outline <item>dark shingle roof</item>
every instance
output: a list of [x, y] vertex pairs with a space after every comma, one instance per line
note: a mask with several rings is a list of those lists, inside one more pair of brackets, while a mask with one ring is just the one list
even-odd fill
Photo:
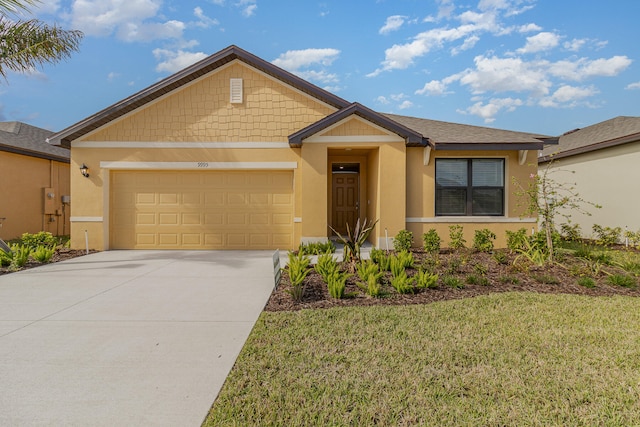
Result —
[[69, 163], [69, 150], [64, 148], [53, 146], [47, 143], [46, 139], [54, 134], [53, 132], [24, 123], [23, 122], [0, 122], [0, 151], [3, 151], [35, 157]]
[[550, 137], [544, 135], [498, 129], [419, 118], [389, 114], [383, 114], [387, 117], [421, 134], [426, 138], [438, 149], [458, 150], [475, 149], [541, 149], [544, 141]]
[[558, 145], [545, 147], [538, 162], [543, 163], [549, 160], [551, 155], [555, 158], [562, 158], [623, 144], [636, 141], [640, 141], [640, 117], [619, 116], [612, 119], [566, 133], [558, 138]]

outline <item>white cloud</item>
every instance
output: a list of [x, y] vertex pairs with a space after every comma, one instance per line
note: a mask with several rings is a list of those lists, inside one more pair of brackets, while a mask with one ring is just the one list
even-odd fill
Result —
[[216, 26], [219, 25], [219, 21], [217, 19], [213, 19], [207, 16], [204, 12], [202, 8], [196, 7], [193, 12], [195, 17], [199, 19], [196, 21], [195, 25], [201, 28], [208, 28], [212, 26]]
[[439, 0], [439, 3], [437, 19], [449, 19], [455, 10], [456, 6], [453, 4], [453, 0]]
[[626, 56], [615, 56], [610, 58], [601, 58], [593, 60], [586, 58], [582, 58], [574, 60], [563, 60], [549, 64], [549, 74], [566, 80], [579, 81], [594, 77], [607, 77], [616, 76], [630, 66], [633, 61]]
[[539, 105], [545, 107], [573, 107], [579, 104], [577, 103], [585, 98], [593, 96], [599, 92], [595, 87], [576, 87], [567, 85], [563, 85], [554, 92], [551, 96], [540, 99]]
[[411, 101], [407, 100], [404, 101], [397, 107], [401, 110], [407, 109], [413, 107], [413, 103]]
[[[519, 58], [505, 58], [478, 56], [474, 59], [476, 69], [468, 69], [458, 74], [460, 84], [469, 86], [475, 94], [489, 92], [505, 92], [509, 91], [520, 92], [531, 92], [537, 95], [543, 95], [548, 93], [551, 83], [547, 77], [544, 68], [534, 62], [526, 62]], [[457, 76], [450, 76], [451, 80]]]
[[390, 104], [390, 101], [384, 96], [379, 96], [376, 98], [376, 102], [381, 104], [386, 105]]
[[212, 3], [219, 6], [224, 6], [225, 2], [225, 0], [208, 0]]
[[512, 112], [518, 107], [523, 105], [523, 101], [519, 99], [509, 98], [492, 98], [486, 105], [481, 102], [478, 102], [465, 110], [458, 110], [458, 113], [475, 115], [484, 119], [485, 123], [491, 123], [495, 121], [495, 117], [500, 111], [505, 110], [508, 112]]
[[541, 32], [534, 36], [528, 37], [525, 45], [523, 48], [517, 49], [517, 52], [522, 53], [532, 53], [549, 50], [555, 47], [559, 44], [560, 38], [557, 34], [552, 33], [548, 32]]
[[174, 51], [159, 48], [153, 50], [153, 54], [157, 60], [161, 61], [156, 67], [156, 72], [163, 72], [174, 73], [183, 69], [207, 57], [206, 53], [198, 52], [188, 52], [180, 50]]
[[415, 91], [415, 94], [422, 95], [436, 96], [440, 96], [449, 93], [447, 90], [447, 84], [442, 81], [433, 80], [425, 84], [423, 88]]
[[315, 64], [320, 64], [328, 67], [340, 55], [340, 50], [329, 48], [316, 49], [311, 48], [309, 49], [287, 51], [272, 62], [276, 66], [292, 71]]
[[109, 72], [107, 76], [107, 81], [109, 82], [113, 82], [114, 80], [120, 76], [120, 74], [115, 72]]
[[338, 76], [335, 74], [327, 72], [323, 70], [318, 71], [312, 70], [308, 70], [304, 71], [296, 70], [295, 74], [302, 78], [306, 80], [311, 80], [323, 83], [334, 83], [339, 82]]
[[573, 39], [573, 40], [563, 43], [563, 47], [568, 50], [577, 52], [578, 51], [586, 44], [588, 40], [586, 39]]
[[404, 93], [400, 93], [398, 94], [392, 94], [391, 93], [390, 98], [395, 101], [400, 101], [406, 98], [407, 97]]
[[130, 42], [139, 41], [149, 41], [157, 39], [180, 38], [184, 30], [184, 23], [175, 20], [152, 22], [151, 20], [157, 17], [163, 0], [75, 0], [72, 5], [71, 18], [71, 27], [81, 30], [88, 36], [106, 37], [115, 33], [120, 39]]
[[537, 31], [541, 31], [542, 29], [541, 27], [533, 23], [528, 23], [530, 24], [523, 25], [518, 28], [518, 32], [521, 33], [533, 32]]
[[406, 16], [398, 15], [388, 16], [384, 25], [384, 26], [380, 28], [379, 33], [382, 34], [387, 34], [393, 31], [400, 29], [405, 22]]
[[475, 45], [480, 39], [479, 37], [474, 35], [464, 40], [463, 44], [461, 46], [453, 48], [450, 53], [455, 56], [456, 55], [463, 51], [465, 51], [473, 48]]
[[235, 6], [240, 8], [241, 10], [242, 15], [246, 17], [250, 17], [254, 15], [257, 9], [257, 0], [238, 0], [235, 4]]
[[640, 81], [638, 82], [632, 83], [626, 86], [625, 89], [630, 90], [636, 90], [640, 89]]

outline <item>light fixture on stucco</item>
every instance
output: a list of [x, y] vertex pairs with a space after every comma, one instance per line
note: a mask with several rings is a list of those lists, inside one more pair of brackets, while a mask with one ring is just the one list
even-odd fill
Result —
[[87, 178], [90, 176], [88, 172], [89, 168], [83, 163], [81, 167], [80, 166], [80, 171], [82, 175], [86, 178]]

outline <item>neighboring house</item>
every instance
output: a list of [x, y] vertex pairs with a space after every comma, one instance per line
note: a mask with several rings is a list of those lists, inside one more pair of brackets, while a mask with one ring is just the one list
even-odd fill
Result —
[[[92, 249], [294, 249], [302, 242], [328, 240], [331, 226], [340, 231], [358, 218], [379, 221], [371, 236], [371, 242], [384, 248], [398, 231], [406, 228], [414, 233], [417, 246], [424, 232], [435, 227], [446, 245], [450, 224], [462, 224], [469, 244], [476, 229], [489, 228], [498, 235], [498, 245], [505, 245], [505, 231], [535, 226], [537, 218], [522, 218], [513, 192], [512, 177], [524, 182], [536, 169], [537, 150], [543, 148], [542, 136], [378, 113], [358, 103], [349, 102], [235, 46], [231, 46], [53, 135], [49, 142], [71, 148], [72, 222], [72, 247], [85, 247], [85, 229]], [[84, 164], [90, 169], [88, 179], [78, 169]]]
[[592, 225], [597, 224], [603, 227], [620, 227], [624, 230], [640, 231], [640, 148], [640, 117], [628, 117], [620, 116], [582, 129], [575, 130], [558, 137], [558, 146], [547, 146], [541, 153], [539, 164], [541, 168], [549, 166], [554, 172], [553, 178], [561, 182], [575, 183], [576, 190], [584, 200], [601, 205], [600, 209], [587, 207], [592, 216], [572, 212], [572, 223], [579, 224], [584, 237], [590, 237], [592, 233]]
[[0, 122], [0, 168], [2, 175], [0, 182], [0, 238], [11, 239], [21, 236], [24, 232], [35, 233], [46, 230], [56, 235], [69, 234], [69, 207], [67, 197], [64, 204], [62, 196], [70, 196], [69, 164], [70, 152], [65, 148], [52, 146], [46, 143], [46, 138], [54, 133], [20, 122]]

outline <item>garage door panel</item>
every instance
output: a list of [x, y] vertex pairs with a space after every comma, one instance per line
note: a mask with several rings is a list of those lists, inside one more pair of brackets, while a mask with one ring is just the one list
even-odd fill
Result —
[[111, 181], [111, 247], [125, 249], [133, 248], [146, 249], [268, 249], [272, 248], [291, 249], [293, 244], [293, 172], [281, 171], [113, 171]]

